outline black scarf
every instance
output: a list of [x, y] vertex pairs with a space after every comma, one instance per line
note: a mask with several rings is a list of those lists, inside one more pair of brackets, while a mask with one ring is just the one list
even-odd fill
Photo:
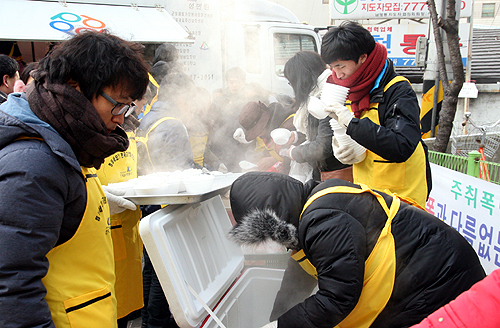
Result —
[[31, 109], [41, 120], [51, 125], [71, 147], [81, 166], [99, 169], [105, 158], [119, 151], [125, 151], [129, 144], [127, 136], [123, 128], [119, 126], [112, 132], [108, 133], [106, 126], [90, 101], [81, 93], [67, 83], [59, 84], [48, 83], [43, 72], [35, 71], [33, 74], [34, 82], [29, 84], [26, 89], [27, 99]]

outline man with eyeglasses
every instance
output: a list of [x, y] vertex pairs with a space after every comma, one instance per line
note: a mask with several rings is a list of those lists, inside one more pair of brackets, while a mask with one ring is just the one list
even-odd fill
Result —
[[117, 327], [114, 261], [108, 201], [96, 173], [106, 157], [128, 148], [129, 144], [126, 133], [121, 126], [125, 116], [134, 109], [134, 100], [142, 98], [148, 85], [148, 68], [140, 52], [141, 46], [123, 40], [106, 32], [85, 31], [62, 43], [41, 60], [37, 70], [32, 74], [35, 81], [26, 87], [26, 93], [15, 94], [0, 106], [0, 270], [0, 327]]

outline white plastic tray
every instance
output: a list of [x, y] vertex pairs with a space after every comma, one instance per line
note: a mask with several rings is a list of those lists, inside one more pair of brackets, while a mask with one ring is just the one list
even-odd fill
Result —
[[190, 194], [185, 192], [181, 192], [176, 194], [154, 195], [150, 196], [138, 196], [140, 195], [124, 196], [128, 199], [137, 205], [163, 205], [167, 204], [171, 205], [180, 204], [189, 204], [198, 203], [206, 200], [218, 195], [222, 195], [229, 191], [231, 184], [242, 174], [236, 173], [231, 174], [219, 175], [215, 176], [214, 184], [211, 190], [205, 193], [199, 194]]
[[137, 205], [162, 205], [169, 204], [173, 205], [178, 204], [189, 204], [202, 202], [215, 196], [224, 194], [230, 189], [230, 185], [228, 186], [220, 186], [216, 189], [212, 188], [212, 190], [202, 194], [189, 194], [185, 192], [174, 194], [157, 195], [149, 196], [140, 196], [136, 195], [132, 196], [125, 196], [126, 199], [128, 199]]

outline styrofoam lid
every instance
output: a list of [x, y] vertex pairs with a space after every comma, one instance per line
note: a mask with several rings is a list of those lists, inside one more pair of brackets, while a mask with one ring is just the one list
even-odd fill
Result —
[[142, 219], [139, 226], [140, 234], [157, 275], [177, 324], [182, 328], [195, 327], [199, 326], [207, 315], [203, 305], [198, 302], [188, 289], [188, 283], [210, 308], [214, 308], [219, 300], [235, 279], [239, 276], [244, 265], [244, 258], [241, 248], [226, 237], [232, 225], [219, 195], [210, 199], [200, 203], [172, 206], [168, 206]]

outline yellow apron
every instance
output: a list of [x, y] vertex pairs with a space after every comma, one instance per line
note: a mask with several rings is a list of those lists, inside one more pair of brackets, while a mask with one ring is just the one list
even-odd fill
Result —
[[147, 104], [142, 116], [143, 117], [149, 112], [153, 104], [158, 100], [159, 90], [159, 85], [157, 82], [150, 73], [148, 73], [149, 77], [149, 81], [156, 87], [156, 93], [152, 100]]
[[144, 137], [135, 137], [136, 142], [144, 145], [146, 153], [148, 157], [149, 162], [153, 170], [154, 170], [154, 165], [150, 157], [149, 150], [147, 145], [149, 137], [149, 135], [156, 127], [162, 123], [167, 120], [177, 120], [176, 118], [170, 117], [163, 117], [154, 123], [149, 129]]
[[[256, 137], [256, 152], [262, 152], [264, 149], [268, 151], [270, 155], [278, 161], [284, 162], [283, 161], [283, 157], [278, 154], [275, 149], [276, 145], [273, 141], [268, 146], [260, 137]], [[296, 114], [291, 114], [284, 120], [280, 126], [280, 128], [288, 121], [286, 120], [293, 119], [294, 115]]]
[[[425, 153], [422, 143], [420, 141], [414, 152], [407, 161], [400, 163], [390, 162], [369, 150], [366, 151], [366, 157], [364, 161], [353, 165], [353, 182], [357, 184], [365, 184], [371, 188], [382, 190], [386, 189], [393, 193], [415, 200], [421, 207], [425, 207], [427, 196], [426, 160]], [[378, 125], [380, 125], [379, 111], [377, 110], [379, 103], [371, 103], [371, 110], [363, 112], [361, 119], [366, 117]], [[402, 76], [398, 76], [393, 79], [383, 88], [386, 92], [393, 84], [403, 81], [409, 81]]]
[[117, 327], [116, 302], [114, 290], [115, 279], [113, 249], [111, 235], [109, 206], [94, 168], [81, 167], [86, 182], [87, 196], [87, 206], [81, 222], [74, 236], [66, 242], [53, 248], [47, 255], [50, 266], [47, 274], [42, 280], [47, 290], [45, 299], [48, 303], [56, 328]]
[[[135, 211], [128, 210], [115, 214], [111, 216], [111, 233], [113, 242], [116, 278], [115, 289], [117, 301], [117, 317], [122, 318], [130, 313], [143, 307], [142, 262], [143, 245], [138, 230], [140, 219], [142, 215], [141, 211], [138, 206]], [[124, 152], [117, 153], [105, 159], [104, 163], [97, 172], [98, 177], [103, 185], [127, 181], [137, 177], [137, 150], [134, 136], [134, 132], [127, 132], [129, 139], [129, 148]]]
[[258, 137], [256, 139], [256, 152], [260, 152], [264, 151], [264, 149], [268, 151], [270, 155], [278, 161], [283, 161], [283, 159], [275, 150], [275, 146], [276, 146], [274, 142], [272, 142], [268, 145], [266, 145], [266, 144], [262, 138]]
[[[365, 267], [363, 287], [360, 297], [357, 304], [350, 314], [340, 323], [335, 327], [344, 328], [366, 328], [370, 326], [385, 307], [392, 293], [394, 283], [396, 263], [394, 238], [391, 233], [391, 224], [400, 207], [400, 200], [394, 193], [392, 203], [389, 209], [383, 197], [376, 192], [370, 189], [365, 185], [361, 185], [361, 189], [343, 186], [325, 188], [311, 196], [306, 203], [302, 212], [315, 200], [322, 196], [333, 193], [352, 193], [357, 194], [368, 192], [375, 196], [386, 213], [388, 218], [375, 245], [373, 250], [365, 262]], [[301, 266], [309, 274], [317, 278], [317, 274], [316, 269], [305, 256], [303, 249], [292, 256]]]
[[193, 155], [193, 158], [194, 162], [201, 166], [203, 166], [204, 160], [204, 155], [208, 138], [208, 132], [201, 132], [198, 134], [191, 134], [189, 138], [192, 151]]

